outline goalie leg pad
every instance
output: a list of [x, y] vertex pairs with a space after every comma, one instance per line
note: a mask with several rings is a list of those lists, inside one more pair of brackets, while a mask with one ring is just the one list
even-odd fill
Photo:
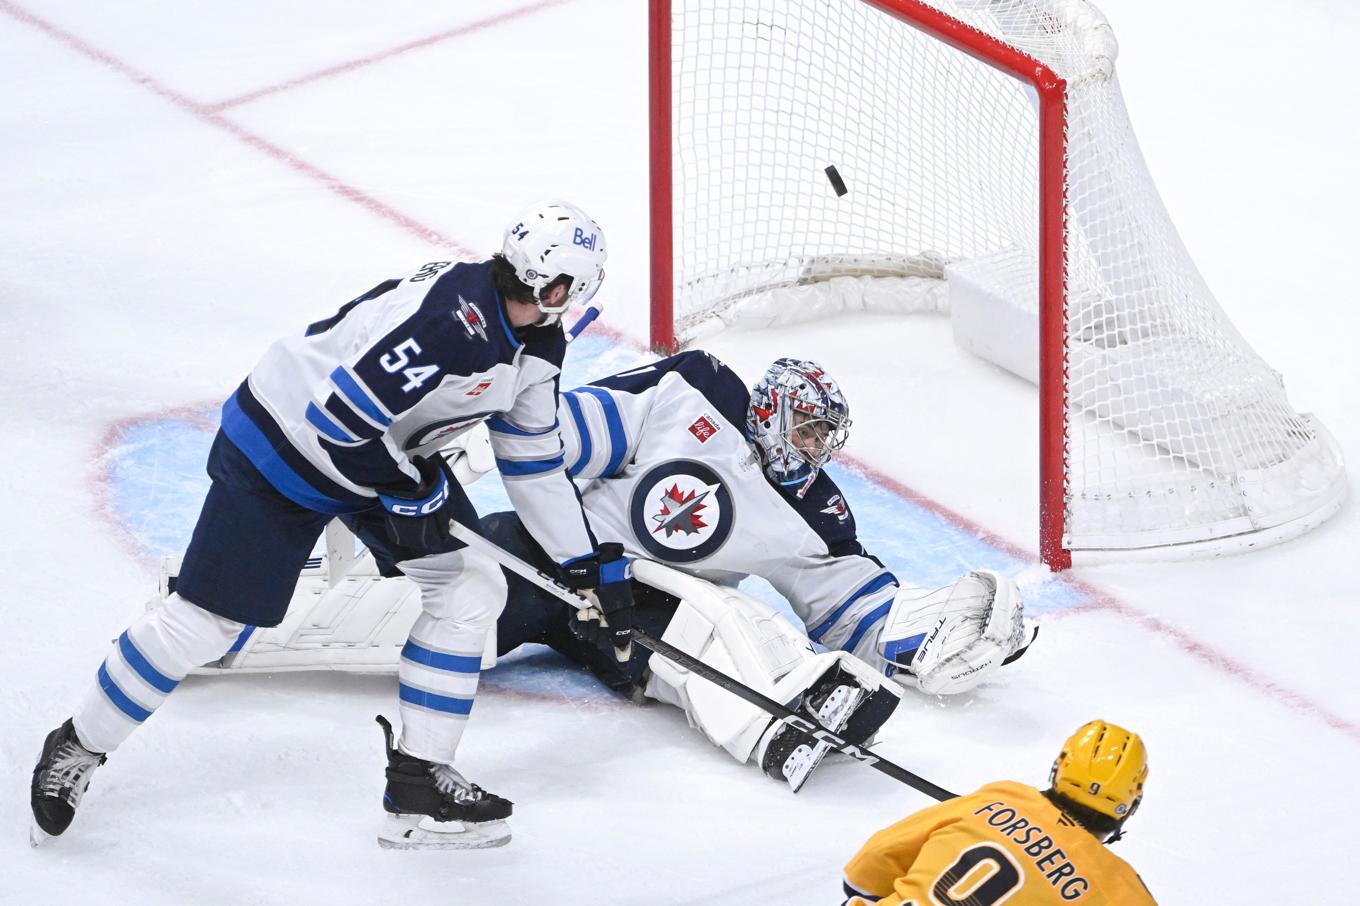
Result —
[[[796, 707], [809, 689], [828, 673], [837, 670], [866, 693], [855, 705], [862, 705], [879, 688], [895, 699], [897, 690], [870, 666], [843, 651], [814, 653], [806, 637], [773, 608], [737, 590], [719, 587], [652, 562], [640, 561], [633, 565], [638, 579], [682, 599], [677, 610], [662, 636], [663, 640], [717, 668], [774, 700]], [[690, 723], [740, 761], [747, 761], [773, 720], [765, 711], [656, 654], [650, 660], [651, 676], [646, 687], [646, 696], [682, 707]]]
[[[661, 638], [766, 695], [776, 697], [776, 679], [794, 672], [814, 656], [803, 636], [777, 612], [737, 591], [710, 586], [706, 593], [700, 592], [682, 600]], [[770, 718], [764, 711], [656, 654], [649, 659], [650, 672], [645, 695], [683, 708], [690, 723], [740, 761], [746, 761]]]

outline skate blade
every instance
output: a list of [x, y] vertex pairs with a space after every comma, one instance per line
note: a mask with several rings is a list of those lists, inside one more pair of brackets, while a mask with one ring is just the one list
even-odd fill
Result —
[[792, 792], [797, 793], [824, 758], [830, 747], [828, 743], [820, 742], [814, 747], [800, 745], [786, 758], [781, 770]]
[[35, 823], [31, 823], [29, 830], [29, 841], [31, 847], [36, 848], [40, 846], [53, 836], [43, 830]]
[[512, 836], [506, 821], [472, 822], [439, 822], [428, 816], [416, 815], [387, 815], [382, 829], [378, 835], [378, 844], [385, 849], [412, 850], [454, 850], [491, 848], [506, 845]]
[[[814, 746], [800, 745], [789, 755], [781, 769], [793, 793], [799, 792], [813, 771], [822, 761], [831, 749], [830, 743], [819, 741]], [[817, 716], [821, 723], [837, 733], [844, 727], [863, 696], [863, 690], [842, 685], [833, 692], [819, 710]]]

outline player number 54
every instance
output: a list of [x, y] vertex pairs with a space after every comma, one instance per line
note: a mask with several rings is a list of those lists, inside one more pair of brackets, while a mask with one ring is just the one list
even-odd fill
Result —
[[438, 365], [415, 365], [407, 367], [411, 362], [411, 356], [421, 354], [422, 350], [414, 338], [407, 338], [399, 343], [389, 352], [380, 357], [379, 363], [383, 369], [389, 373], [396, 373], [400, 371], [408, 381], [401, 387], [402, 391], [407, 393], [421, 386], [439, 372]]

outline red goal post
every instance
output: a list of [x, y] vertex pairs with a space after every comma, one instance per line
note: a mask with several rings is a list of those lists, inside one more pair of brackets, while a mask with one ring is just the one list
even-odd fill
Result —
[[[1035, 380], [1040, 389], [1040, 554], [1052, 568], [1066, 568], [1073, 552], [1241, 550], [1296, 535], [1336, 512], [1346, 491], [1340, 452], [1319, 423], [1288, 408], [1280, 381], [1236, 333], [1199, 277], [1162, 209], [1130, 130], [1114, 74], [1115, 43], [1104, 17], [1085, 0], [650, 0], [652, 346], [670, 351], [733, 319], [764, 292], [869, 275], [946, 284], [956, 319], [964, 301], [984, 312], [1034, 309], [1037, 366], [1015, 366], [1013, 348], [980, 353]], [[839, 154], [854, 159], [850, 199], [833, 171], [830, 190], [818, 170]], [[988, 68], [1027, 88], [1025, 96], [983, 73]], [[931, 112], [932, 90], [955, 117]], [[798, 145], [815, 146], [824, 158], [797, 157]], [[946, 56], [945, 47], [981, 63], [980, 68]], [[984, 146], [977, 162], [954, 163]]]

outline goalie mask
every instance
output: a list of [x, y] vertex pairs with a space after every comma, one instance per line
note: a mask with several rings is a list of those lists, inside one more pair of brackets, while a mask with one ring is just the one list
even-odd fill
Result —
[[1050, 783], [1053, 791], [1116, 822], [1119, 828], [1135, 812], [1141, 801], [1144, 782], [1149, 772], [1146, 747], [1138, 735], [1116, 725], [1096, 719], [1079, 728], [1065, 743], [1051, 770]]
[[[517, 278], [531, 290], [534, 303], [549, 316], [544, 323], [554, 323], [572, 304], [588, 302], [598, 289], [604, 277], [603, 265], [607, 257], [605, 238], [599, 226], [580, 208], [564, 201], [548, 201], [534, 205], [520, 213], [505, 231], [502, 253], [514, 270]], [[550, 288], [560, 282], [568, 290], [561, 303], [555, 306], [545, 303], [545, 297]]]
[[797, 487], [798, 497], [804, 495], [822, 468], [845, 443], [851, 422], [847, 403], [836, 382], [816, 363], [803, 359], [779, 358], [753, 388], [747, 416], [747, 433], [758, 449], [769, 479], [782, 487]]

